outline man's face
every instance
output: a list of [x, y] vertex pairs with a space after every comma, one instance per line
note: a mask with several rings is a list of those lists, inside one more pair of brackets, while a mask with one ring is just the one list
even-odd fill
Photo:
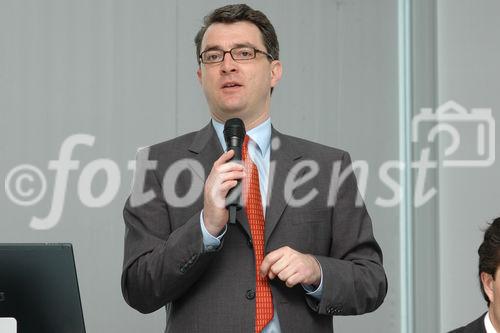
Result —
[[[243, 119], [246, 124], [254, 124], [266, 119], [269, 115], [270, 89], [276, 85], [281, 77], [281, 65], [279, 61], [272, 61], [265, 55], [257, 52], [255, 60], [234, 61], [229, 53], [226, 53], [223, 62], [211, 64], [201, 64], [197, 72], [198, 77], [201, 84], [213, 117], [217, 120], [223, 122], [230, 118], [237, 117]], [[229, 24], [217, 23], [210, 25], [206, 31], [201, 44], [201, 52], [210, 49], [218, 49], [226, 51], [238, 46], [249, 46], [267, 52], [263, 42], [260, 30], [252, 23], [244, 21]]]
[[497, 272], [496, 270], [495, 276], [482, 272], [481, 277], [483, 287], [490, 301], [489, 311], [490, 313], [490, 318], [494, 327], [498, 330], [500, 329], [500, 267], [497, 267]]

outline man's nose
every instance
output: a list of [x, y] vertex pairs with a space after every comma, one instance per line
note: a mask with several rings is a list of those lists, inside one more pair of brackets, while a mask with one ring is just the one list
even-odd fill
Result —
[[230, 53], [229, 52], [224, 54], [224, 57], [220, 67], [221, 72], [224, 74], [226, 74], [232, 72], [236, 72], [237, 70], [237, 64], [233, 59]]

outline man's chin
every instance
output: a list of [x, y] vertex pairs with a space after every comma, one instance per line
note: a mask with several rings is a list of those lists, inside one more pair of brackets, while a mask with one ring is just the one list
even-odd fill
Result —
[[244, 106], [240, 105], [226, 105], [221, 108], [222, 113], [229, 117], [236, 117], [243, 114], [245, 109]]

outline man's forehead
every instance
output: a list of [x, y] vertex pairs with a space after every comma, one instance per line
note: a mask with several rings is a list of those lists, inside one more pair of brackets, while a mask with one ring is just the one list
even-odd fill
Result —
[[239, 21], [241, 22], [229, 23], [213, 23], [207, 28], [202, 41], [202, 50], [210, 48], [220, 48], [227, 49], [243, 45], [247, 45], [262, 48], [264, 47], [262, 35], [258, 27], [252, 23], [247, 21]]

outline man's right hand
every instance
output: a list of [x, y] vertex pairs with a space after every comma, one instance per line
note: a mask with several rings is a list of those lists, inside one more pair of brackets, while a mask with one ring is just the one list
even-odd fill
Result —
[[221, 155], [219, 159], [214, 162], [212, 169], [206, 180], [204, 188], [204, 198], [203, 221], [208, 232], [214, 236], [218, 235], [227, 223], [229, 216], [226, 206], [226, 197], [230, 189], [236, 186], [238, 180], [244, 178], [244, 169], [243, 165], [236, 162], [228, 162], [234, 155], [234, 151], [231, 150]]

